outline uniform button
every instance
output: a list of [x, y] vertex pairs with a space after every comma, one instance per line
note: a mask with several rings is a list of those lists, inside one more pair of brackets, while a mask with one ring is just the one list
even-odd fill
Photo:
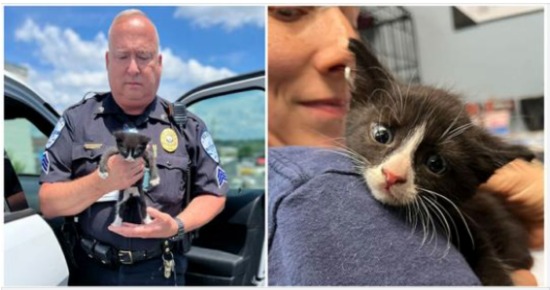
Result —
[[167, 161], [166, 164], [167, 166], [171, 166], [172, 165], [170, 161]]

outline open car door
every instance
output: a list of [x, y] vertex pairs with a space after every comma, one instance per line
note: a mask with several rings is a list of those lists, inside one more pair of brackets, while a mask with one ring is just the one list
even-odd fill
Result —
[[39, 152], [44, 145], [59, 116], [56, 112], [22, 81], [15, 76], [5, 72], [4, 77], [4, 192], [4, 250], [3, 254], [4, 262], [4, 286], [66, 286], [68, 282], [69, 270], [61, 246], [56, 236], [63, 220], [59, 218], [46, 221], [41, 217], [38, 201], [38, 180], [40, 173]]
[[265, 73], [261, 71], [207, 84], [191, 91], [176, 100], [185, 104], [188, 110], [199, 116], [206, 124], [219, 153], [221, 165], [226, 172], [230, 187], [225, 208], [215, 219], [200, 229], [187, 255], [189, 259], [186, 281], [187, 285], [265, 285], [265, 265], [266, 261], [265, 240], [265, 117]]

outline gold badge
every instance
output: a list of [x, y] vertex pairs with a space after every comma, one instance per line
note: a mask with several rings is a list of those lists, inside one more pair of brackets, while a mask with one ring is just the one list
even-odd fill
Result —
[[169, 128], [165, 128], [161, 133], [160, 138], [161, 145], [164, 150], [170, 153], [174, 152], [177, 149], [178, 145], [178, 141], [176, 133], [173, 129]]

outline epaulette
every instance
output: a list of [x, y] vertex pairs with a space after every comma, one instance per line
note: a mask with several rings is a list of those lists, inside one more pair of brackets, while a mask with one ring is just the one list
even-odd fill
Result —
[[89, 99], [94, 98], [103, 97], [109, 94], [110, 93], [109, 91], [105, 92], [94, 92], [90, 91], [90, 92], [85, 93], [81, 101], [85, 101]]
[[103, 98], [109, 94], [111, 92], [87, 92], [82, 98], [80, 101], [66, 108], [65, 111], [67, 111], [74, 108], [84, 104], [88, 101], [92, 99], [94, 99], [99, 102]]
[[157, 97], [159, 96], [156, 97], [160, 100], [160, 102], [167, 113], [171, 113], [169, 112], [168, 112], [171, 103], [167, 100], [161, 97]]

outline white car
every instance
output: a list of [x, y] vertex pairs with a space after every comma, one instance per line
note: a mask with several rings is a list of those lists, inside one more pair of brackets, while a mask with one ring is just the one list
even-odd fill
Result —
[[[41, 217], [37, 209], [38, 176], [31, 177], [25, 174], [11, 175], [7, 176], [8, 172], [13, 172], [13, 164], [4, 151], [4, 163], [5, 167], [4, 180], [4, 286], [68, 285], [69, 270], [62, 249], [52, 227]], [[45, 134], [52, 130], [51, 124], [56, 122], [58, 117], [53, 109], [44, 103], [39, 96], [15, 76], [5, 72], [4, 84], [5, 120], [16, 120], [15, 122], [21, 122], [17, 116], [24, 115], [35, 123], [40, 125]], [[5, 189], [13, 184], [19, 184], [22, 188], [25, 195], [13, 196]], [[4, 138], [6, 144], [21, 137], [6, 133]], [[33, 194], [35, 207], [29, 207], [29, 194]], [[16, 169], [21, 170], [21, 163], [16, 163]], [[59, 223], [61, 219], [57, 219], [51, 223]]]

